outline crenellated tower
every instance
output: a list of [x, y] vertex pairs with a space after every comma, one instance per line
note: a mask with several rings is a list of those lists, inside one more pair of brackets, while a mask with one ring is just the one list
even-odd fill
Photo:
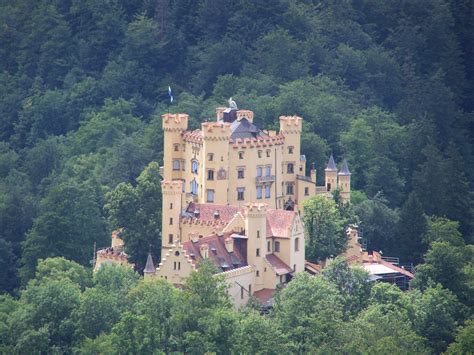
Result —
[[171, 180], [163, 180], [161, 185], [162, 189], [162, 259], [166, 252], [177, 241], [181, 241], [180, 228], [180, 215], [182, 207], [182, 201], [183, 195], [182, 191], [183, 187], [183, 182], [179, 180], [169, 181]]
[[164, 152], [163, 163], [164, 161], [163, 170], [163, 176], [164, 180], [182, 179], [185, 166], [184, 146], [181, 134], [187, 130], [189, 116], [186, 114], [168, 114], [170, 113], [162, 115], [162, 127], [164, 131]]
[[226, 122], [206, 122], [201, 124], [202, 130], [202, 138], [204, 142], [203, 147], [202, 176], [201, 187], [202, 185], [200, 200], [211, 203], [224, 204], [228, 203], [228, 180], [229, 158], [229, 141], [231, 133], [231, 124]]
[[266, 246], [267, 222], [266, 218], [267, 210], [267, 205], [264, 203], [249, 203], [245, 205], [245, 218], [247, 241], [247, 256], [248, 264], [253, 266], [255, 270], [255, 291], [263, 288], [264, 259], [267, 251]]

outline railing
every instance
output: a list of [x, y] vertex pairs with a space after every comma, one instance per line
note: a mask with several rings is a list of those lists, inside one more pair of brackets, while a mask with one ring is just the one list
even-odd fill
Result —
[[398, 257], [382, 257], [382, 261], [383, 260], [390, 263], [398, 265], [400, 262]]
[[297, 179], [300, 180], [301, 180], [312, 183], [311, 177], [306, 176], [302, 175], [296, 175]]
[[274, 182], [275, 180], [275, 176], [273, 175], [268, 175], [270, 176], [266, 176], [256, 177], [256, 183], [263, 183]]

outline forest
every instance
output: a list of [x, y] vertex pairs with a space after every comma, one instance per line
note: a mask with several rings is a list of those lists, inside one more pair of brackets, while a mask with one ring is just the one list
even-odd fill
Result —
[[[265, 0], [36, 0], [0, 1], [0, 353], [161, 353], [178, 352], [291, 353], [412, 353], [474, 353], [473, 301], [474, 297], [474, 196], [472, 187], [474, 180], [474, 3], [469, 0]], [[406, 293], [384, 284], [366, 285], [360, 270], [349, 268], [343, 259], [314, 280], [303, 274], [278, 294], [274, 310], [260, 317], [252, 305], [239, 312], [229, 309], [224, 287], [208, 267], [189, 280], [183, 291], [162, 282], [144, 282], [139, 275], [150, 249], [156, 262], [160, 259], [161, 201], [159, 169], [163, 156], [162, 113], [184, 112], [190, 114], [190, 128], [198, 128], [201, 122], [215, 119], [215, 107], [226, 105], [231, 96], [240, 108], [255, 111], [255, 123], [263, 128], [277, 129], [279, 115], [303, 116], [302, 150], [310, 164], [315, 162], [319, 184], [323, 182], [325, 165], [331, 152], [337, 161], [347, 158], [352, 175], [352, 202], [346, 207], [336, 202], [324, 205], [327, 215], [309, 237], [308, 258], [315, 262], [342, 251], [343, 225], [357, 223], [368, 248], [415, 265], [417, 272], [411, 290]], [[111, 231], [123, 227], [127, 252], [137, 271], [109, 267], [92, 276], [91, 267], [95, 247], [109, 246]], [[215, 282], [212, 294], [200, 295], [199, 286]], [[167, 86], [173, 89], [174, 101], [170, 104]]]

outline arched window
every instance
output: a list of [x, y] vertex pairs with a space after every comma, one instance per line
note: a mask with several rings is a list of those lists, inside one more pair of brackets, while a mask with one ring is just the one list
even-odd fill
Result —
[[190, 183], [190, 190], [191, 194], [196, 195], [197, 195], [198, 185], [198, 184], [194, 178]]

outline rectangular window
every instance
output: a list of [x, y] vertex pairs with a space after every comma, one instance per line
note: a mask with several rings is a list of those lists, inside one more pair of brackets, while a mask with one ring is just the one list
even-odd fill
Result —
[[175, 144], [174, 147], [174, 151], [179, 151], [179, 144]]
[[213, 161], [214, 154], [212, 153], [208, 153], [208, 161]]
[[244, 170], [243, 168], [239, 168], [238, 171], [238, 179], [243, 179], [244, 177]]
[[260, 149], [258, 152], [258, 158], [261, 158], [262, 156], [262, 152]]
[[214, 190], [207, 190], [207, 202], [214, 202]]
[[243, 188], [237, 188], [237, 200], [241, 201], [244, 200], [244, 193], [245, 189]]
[[299, 238], [295, 238], [294, 244], [295, 250], [295, 252], [299, 251]]
[[262, 176], [262, 167], [257, 167], [257, 176], [260, 177]]
[[305, 196], [308, 196], [309, 194], [309, 188], [307, 187], [305, 187], [304, 192]]
[[257, 199], [262, 199], [262, 186], [257, 186]]
[[270, 185], [266, 185], [265, 188], [265, 198], [270, 198], [271, 194], [271, 189]]
[[245, 298], [244, 297], [244, 289], [241, 285], [241, 290], [240, 295], [241, 293], [241, 299]]
[[266, 156], [269, 157], [270, 157], [271, 151], [272, 150], [266, 150]]
[[287, 184], [287, 195], [293, 195], [294, 192], [293, 189], [294, 191], [293, 186], [294, 188], [293, 184]]
[[266, 166], [266, 175], [267, 177], [271, 176], [271, 166]]
[[173, 203], [170, 203], [170, 209], [173, 209]]
[[274, 247], [274, 251], [276, 252], [280, 252], [280, 243], [279, 241], [275, 241]]
[[178, 270], [180, 270], [180, 262], [178, 262]]
[[259, 270], [257, 270], [256, 273], [256, 277], [259, 277]]
[[260, 230], [257, 230], [257, 238], [260, 238]]
[[174, 270], [178, 269], [177, 268], [177, 264], [175, 260], [174, 265]]
[[288, 163], [287, 166], [287, 173], [290, 174], [294, 173], [294, 167], [293, 163]]
[[240, 152], [238, 153], [239, 159], [244, 159], [244, 152]]
[[271, 252], [271, 243], [269, 240], [267, 243], [267, 252]]
[[288, 154], [293, 154], [294, 147], [293, 146], [289, 146], [288, 149]]
[[260, 250], [258, 247], [256, 250], [256, 256], [259, 257], [260, 255]]
[[175, 171], [179, 171], [180, 169], [180, 161], [178, 160], [173, 160], [173, 170]]
[[170, 218], [169, 221], [169, 225], [173, 225], [173, 218]]
[[169, 244], [173, 244], [173, 234], [169, 234], [168, 239]]
[[214, 170], [208, 170], [208, 175], [207, 179], [210, 180], [214, 180]]

